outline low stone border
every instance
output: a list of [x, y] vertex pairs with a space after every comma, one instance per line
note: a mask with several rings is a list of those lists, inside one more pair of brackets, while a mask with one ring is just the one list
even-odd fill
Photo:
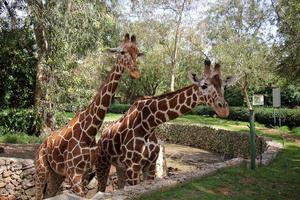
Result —
[[12, 195], [16, 197], [16, 199], [28, 200], [33, 198], [35, 192], [34, 177], [35, 170], [34, 161], [30, 159], [12, 158], [4, 157], [0, 157], [0, 198], [7, 196]]
[[[249, 160], [242, 158], [233, 158], [233, 159], [220, 163], [210, 164], [198, 170], [189, 173], [179, 174], [159, 179], [155, 179], [154, 181], [147, 181], [143, 182], [138, 185], [134, 186], [128, 186], [121, 190], [115, 191], [112, 193], [105, 193], [99, 192], [90, 200], [121, 200], [130, 199], [145, 194], [160, 190], [162, 191], [175, 186], [192, 180], [211, 175], [223, 169], [231, 167], [237, 167], [249, 162]], [[257, 160], [257, 164], [268, 165], [277, 155], [282, 149], [283, 145], [277, 142], [273, 141], [267, 141], [268, 147], [266, 151], [262, 154], [262, 158]], [[65, 193], [49, 199], [47, 200], [67, 200], [71, 199], [78, 200], [87, 200], [84, 198], [75, 197], [71, 194]]]

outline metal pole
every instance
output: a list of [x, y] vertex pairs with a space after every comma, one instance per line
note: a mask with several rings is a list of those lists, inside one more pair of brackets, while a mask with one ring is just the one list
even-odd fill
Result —
[[250, 149], [251, 165], [251, 169], [253, 169], [253, 171], [256, 167], [256, 143], [255, 139], [256, 139], [255, 127], [254, 114], [254, 110], [252, 109], [250, 109], [249, 115], [251, 116], [249, 116], [250, 128], [249, 126], [250, 130]]

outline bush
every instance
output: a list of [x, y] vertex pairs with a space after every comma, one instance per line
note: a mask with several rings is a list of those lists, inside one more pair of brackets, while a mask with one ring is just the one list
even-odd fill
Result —
[[114, 113], [122, 114], [128, 111], [131, 105], [129, 104], [122, 104], [114, 103], [116, 104], [112, 104], [109, 109], [109, 112]]
[[[300, 109], [289, 109], [283, 108], [275, 111], [276, 115], [276, 117], [280, 116], [282, 125], [286, 125], [290, 127], [293, 127], [300, 126]], [[255, 120], [260, 123], [262, 124], [269, 125], [273, 125], [274, 121], [273, 117], [274, 109], [272, 108], [265, 108], [261, 107], [261, 108], [257, 107], [259, 108], [254, 108], [255, 114]], [[248, 108], [244, 107], [230, 107], [230, 113], [228, 117], [228, 119], [234, 120], [245, 121], [249, 121], [249, 112]], [[194, 108], [191, 114], [204, 115], [212, 116], [216, 115], [212, 108], [204, 106], [196, 106], [198, 107]]]
[[[279, 110], [276, 110], [276, 117], [280, 116], [281, 120], [281, 124], [290, 127], [295, 127], [300, 126], [300, 109], [291, 109], [283, 108]], [[260, 107], [255, 107], [254, 109], [255, 113], [255, 117], [256, 121], [262, 124], [269, 125], [273, 125], [274, 121], [273, 116], [274, 109], [272, 108]], [[232, 120], [245, 121], [249, 121], [249, 111], [247, 107], [232, 107], [231, 105], [230, 109], [230, 113], [228, 117], [228, 119]], [[211, 108], [206, 106], [196, 106], [190, 114], [193, 114], [207, 116], [214, 116], [216, 115], [215, 111]], [[126, 112], [130, 107], [130, 105], [128, 104], [112, 104], [110, 108], [109, 107], [109, 112], [122, 114]]]
[[37, 128], [40, 124], [38, 118], [33, 109], [6, 109], [0, 111], [0, 130], [3, 134], [15, 132], [13, 133], [26, 133], [30, 135], [32, 135], [36, 132]]

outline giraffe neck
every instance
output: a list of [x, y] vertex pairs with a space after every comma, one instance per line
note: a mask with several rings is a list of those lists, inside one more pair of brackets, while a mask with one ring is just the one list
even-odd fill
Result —
[[106, 113], [111, 103], [113, 97], [118, 86], [118, 84], [122, 76], [125, 69], [124, 65], [120, 63], [116, 63], [118, 64], [115, 64], [112, 70], [106, 78], [106, 79], [99, 89], [91, 104], [83, 111], [80, 114], [79, 121], [83, 121], [84, 125], [84, 126], [81, 127], [86, 131], [86, 133], [90, 139], [94, 137], [97, 133], [98, 130], [101, 126], [103, 122]]
[[192, 85], [174, 92], [170, 93], [150, 99], [144, 104], [147, 105], [145, 109], [149, 108], [151, 113], [153, 117], [150, 116], [148, 119], [149, 129], [152, 130], [160, 124], [174, 119], [192, 110], [196, 105], [206, 103], [208, 97], [202, 93], [196, 85]]

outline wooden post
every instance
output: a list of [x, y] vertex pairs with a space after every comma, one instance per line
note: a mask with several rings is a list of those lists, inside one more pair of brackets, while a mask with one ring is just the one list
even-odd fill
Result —
[[256, 138], [255, 127], [254, 110], [252, 109], [250, 109], [249, 115], [249, 119], [250, 125], [249, 124], [250, 132], [250, 149], [251, 165], [251, 169], [255, 170], [256, 166]]

